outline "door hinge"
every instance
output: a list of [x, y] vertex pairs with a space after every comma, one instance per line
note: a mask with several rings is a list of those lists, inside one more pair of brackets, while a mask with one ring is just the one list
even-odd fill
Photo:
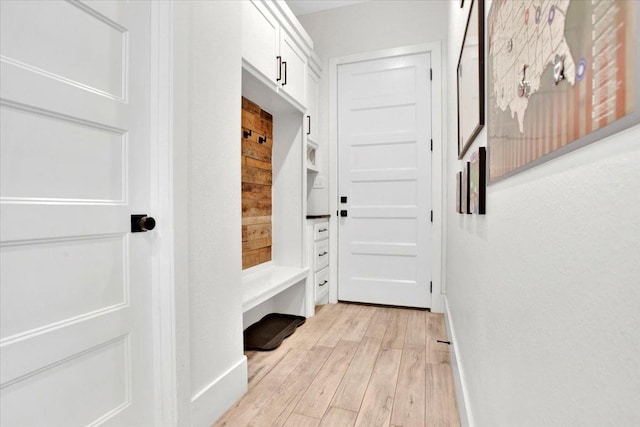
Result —
[[430, 221], [433, 222], [433, 212], [431, 209], [430, 216]]
[[433, 78], [433, 71], [434, 70], [430, 69], [430, 79], [432, 82]]
[[432, 293], [433, 283], [434, 282], [430, 281], [430, 293]]
[[431, 139], [430, 142], [430, 150], [433, 151], [433, 139]]

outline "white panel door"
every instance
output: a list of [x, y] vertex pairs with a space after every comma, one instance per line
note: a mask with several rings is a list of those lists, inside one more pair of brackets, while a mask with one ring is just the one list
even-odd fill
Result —
[[0, 422], [1, 426], [155, 425], [151, 311], [151, 254], [154, 248], [154, 232], [130, 234], [130, 214], [147, 214], [150, 206], [150, 37], [151, 2], [118, 2], [0, 1], [1, 32], [0, 85], [1, 178], [0, 183], [0, 306]]
[[338, 119], [339, 195], [346, 198], [346, 203], [339, 202], [339, 209], [346, 211], [348, 216], [339, 218], [339, 272], [338, 295], [339, 300], [416, 307], [429, 307], [431, 301], [429, 284], [431, 272], [430, 259], [431, 160], [430, 145], [431, 125], [429, 68], [431, 55], [425, 53], [339, 65], [338, 73]]

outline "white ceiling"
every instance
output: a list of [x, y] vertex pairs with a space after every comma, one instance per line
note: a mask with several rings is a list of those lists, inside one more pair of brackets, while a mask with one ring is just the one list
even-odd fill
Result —
[[347, 6], [359, 3], [368, 0], [285, 0], [289, 7], [296, 16], [299, 16], [313, 13], [325, 10]]

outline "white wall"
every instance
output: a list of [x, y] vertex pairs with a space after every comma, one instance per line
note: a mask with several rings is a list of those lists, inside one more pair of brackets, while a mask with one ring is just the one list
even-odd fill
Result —
[[[446, 272], [447, 298], [456, 339], [456, 352], [463, 372], [472, 424], [478, 426], [640, 426], [640, 253], [638, 246], [640, 239], [640, 126], [568, 154], [489, 187], [487, 195], [487, 215], [461, 215], [454, 212], [455, 174], [461, 167], [455, 143], [457, 131], [455, 120], [450, 120], [449, 127]], [[456, 0], [450, 6], [448, 70], [456, 69], [469, 1], [463, 11]], [[448, 91], [449, 117], [456, 117], [455, 79], [450, 78]], [[485, 129], [471, 150], [487, 144]]]
[[176, 2], [174, 6], [174, 154], [174, 165], [176, 232], [176, 337], [177, 345], [178, 425], [209, 426], [246, 391], [247, 375], [242, 339], [241, 240], [241, 184], [239, 131], [241, 122], [241, 3], [232, 1], [210, 2]]
[[[318, 155], [320, 174], [328, 181], [329, 174], [327, 144], [329, 131], [328, 126], [329, 91], [328, 76], [329, 58], [389, 48], [442, 40], [447, 37], [447, 24], [448, 2], [444, 0], [416, 1], [395, 0], [391, 1], [376, 0], [302, 16], [298, 19], [314, 41], [314, 49], [322, 59], [323, 74], [320, 82], [319, 95], [319, 143], [320, 147]], [[329, 214], [329, 192], [327, 184], [324, 190], [312, 189], [308, 204], [308, 213], [313, 214]]]

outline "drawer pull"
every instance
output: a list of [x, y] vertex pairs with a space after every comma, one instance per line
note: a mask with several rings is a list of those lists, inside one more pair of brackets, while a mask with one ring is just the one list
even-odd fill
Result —
[[329, 281], [325, 280], [323, 282], [318, 285], [321, 287], [327, 284], [328, 282]]
[[324, 256], [328, 254], [328, 252], [324, 251], [326, 252], [323, 252], [318, 255], [319, 257]]
[[329, 230], [326, 228], [322, 228], [324, 229], [319, 229], [318, 232], [325, 232]]

